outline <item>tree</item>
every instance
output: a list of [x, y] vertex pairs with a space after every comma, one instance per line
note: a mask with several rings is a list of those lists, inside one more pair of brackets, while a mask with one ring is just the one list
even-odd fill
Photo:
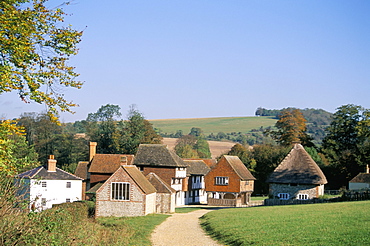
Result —
[[28, 147], [26, 140], [24, 136], [24, 130], [22, 127], [18, 126], [16, 121], [5, 120], [0, 122], [0, 173], [7, 175], [13, 175], [18, 173], [28, 168], [38, 165], [37, 159], [37, 155], [33, 149]]
[[90, 123], [87, 126], [87, 133], [92, 141], [96, 141], [98, 143], [97, 150], [99, 153], [108, 154], [113, 154], [118, 152], [118, 147], [115, 143], [114, 138], [116, 135], [117, 128], [117, 124], [116, 120], [122, 115], [120, 111], [122, 109], [117, 105], [106, 104], [102, 106], [98, 109], [96, 113], [89, 113], [86, 121]]
[[128, 120], [119, 122], [118, 126], [118, 130], [115, 135], [114, 140], [117, 146], [120, 153], [131, 154], [136, 154], [139, 144], [158, 144], [162, 142], [162, 137], [156, 133], [151, 123], [144, 118], [144, 117], [136, 107], [135, 105], [131, 105], [127, 116]]
[[322, 151], [329, 160], [330, 161], [330, 165], [327, 169], [326, 175], [332, 188], [339, 188], [348, 184], [348, 181], [359, 173], [364, 171], [365, 165], [369, 163], [370, 159], [370, 111], [362, 107], [351, 104], [340, 106], [333, 116], [333, 120], [327, 130], [327, 135], [323, 140]]
[[204, 139], [199, 137], [195, 145], [194, 146], [194, 150], [196, 150], [198, 154], [199, 158], [211, 159], [211, 154], [208, 142]]
[[278, 129], [276, 131], [270, 130], [265, 132], [269, 135], [278, 143], [283, 146], [289, 146], [295, 142], [302, 142], [303, 145], [308, 146], [312, 146], [311, 137], [307, 135], [306, 130], [306, 121], [302, 114], [300, 110], [296, 109], [286, 109], [281, 112], [279, 119], [274, 126]]
[[67, 64], [70, 58], [78, 53], [77, 45], [81, 40], [82, 33], [73, 29], [69, 26], [65, 27], [63, 24], [65, 13], [60, 7], [53, 9], [49, 9], [45, 7], [45, 0], [2, 0], [0, 6], [0, 94], [6, 92], [17, 91], [21, 100], [25, 102], [32, 101], [45, 104], [48, 108], [48, 113], [55, 121], [59, 111], [65, 112], [66, 111], [71, 112], [70, 108], [77, 105], [64, 99], [64, 95], [60, 91], [61, 87], [66, 87], [81, 88], [82, 82], [75, 80], [78, 75], [73, 67]]

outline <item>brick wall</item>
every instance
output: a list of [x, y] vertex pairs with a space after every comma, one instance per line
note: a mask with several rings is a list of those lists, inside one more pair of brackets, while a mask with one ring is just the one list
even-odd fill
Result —
[[[156, 193], [150, 194], [148, 198], [130, 177], [126, 175], [125, 171], [123, 169], [119, 169], [108, 181], [103, 184], [96, 194], [96, 217], [114, 216], [118, 217], [127, 216], [142, 216], [152, 210], [154, 213], [155, 203], [155, 197]], [[111, 199], [111, 182], [126, 182], [130, 183], [130, 201], [119, 201]], [[151, 207], [146, 208], [145, 206], [145, 202], [148, 202]]]
[[[206, 190], [207, 191], [231, 192], [240, 192], [240, 180], [239, 176], [235, 173], [231, 166], [229, 165], [225, 159], [221, 159], [219, 163], [205, 176]], [[227, 185], [215, 185], [215, 177], [228, 177], [229, 179], [229, 184]]]
[[175, 167], [171, 168], [172, 167], [144, 167], [143, 173], [144, 175], [145, 176], [152, 172], [156, 174], [165, 182], [169, 185], [171, 185], [172, 178], [176, 177], [175, 176], [175, 171], [176, 171]]

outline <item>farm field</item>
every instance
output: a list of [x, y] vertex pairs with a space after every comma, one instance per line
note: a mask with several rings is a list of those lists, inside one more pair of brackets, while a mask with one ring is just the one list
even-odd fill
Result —
[[[209, 145], [211, 153], [211, 156], [213, 159], [219, 156], [228, 152], [236, 143], [232, 142], [214, 141], [207, 141]], [[178, 139], [174, 138], [163, 138], [162, 143], [168, 145], [168, 146], [169, 149], [174, 150], [174, 148]]]
[[368, 228], [370, 228], [370, 201], [363, 201], [359, 202], [349, 202], [284, 206], [241, 208], [224, 209], [208, 213], [202, 217], [202, 226], [213, 238], [226, 245], [249, 245], [253, 244], [258, 245], [370, 245], [370, 238], [368, 234]]
[[212, 133], [216, 134], [219, 132], [229, 133], [234, 132], [241, 132], [245, 133], [249, 132], [253, 129], [258, 129], [262, 126], [263, 127], [273, 126], [277, 120], [270, 117], [217, 117], [215, 118], [201, 118], [179, 119], [171, 119], [149, 120], [153, 125], [153, 127], [161, 130], [161, 132], [170, 134], [171, 133], [175, 133], [179, 130], [183, 130], [183, 134], [188, 134], [193, 127], [201, 128], [206, 136]]

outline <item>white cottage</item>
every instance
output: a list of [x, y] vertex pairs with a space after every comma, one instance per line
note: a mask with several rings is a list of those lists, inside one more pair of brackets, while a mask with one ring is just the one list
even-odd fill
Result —
[[25, 172], [18, 175], [18, 179], [23, 187], [23, 194], [29, 202], [30, 210], [39, 211], [51, 208], [53, 204], [57, 204], [81, 200], [82, 179], [76, 176], [56, 167], [56, 160], [54, 160], [54, 156], [51, 156], [46, 166], [41, 166]]

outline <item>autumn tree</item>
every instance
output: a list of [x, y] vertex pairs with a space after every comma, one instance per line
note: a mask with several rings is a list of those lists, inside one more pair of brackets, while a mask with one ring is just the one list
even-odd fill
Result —
[[301, 142], [305, 146], [311, 146], [313, 145], [311, 141], [312, 139], [306, 132], [307, 128], [306, 127], [306, 121], [303, 115], [299, 109], [284, 109], [279, 116], [279, 120], [276, 122], [275, 126], [278, 130], [270, 130], [266, 131], [266, 134], [271, 136], [278, 143], [283, 146], [289, 146], [295, 142]]
[[[188, 134], [190, 135], [185, 135], [178, 139], [176, 143], [175, 150], [175, 151], [180, 157], [185, 158], [203, 158], [207, 159], [211, 158], [211, 154], [208, 142], [202, 137], [204, 135], [200, 135], [198, 138], [197, 136]], [[198, 132], [202, 131], [200, 130], [201, 131], [196, 131]]]

